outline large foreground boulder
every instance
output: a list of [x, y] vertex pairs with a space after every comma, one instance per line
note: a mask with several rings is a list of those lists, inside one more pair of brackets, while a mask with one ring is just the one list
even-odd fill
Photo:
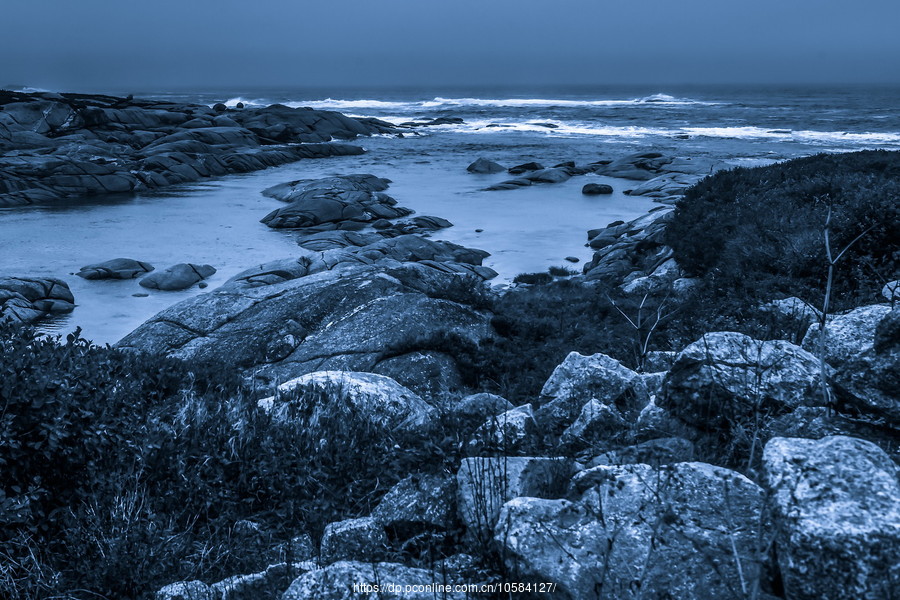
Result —
[[893, 430], [894, 435], [900, 434], [900, 310], [896, 307], [877, 321], [873, 332], [868, 324], [857, 348], [858, 352], [842, 358], [832, 380], [838, 407], [856, 417]]
[[325, 529], [322, 539], [320, 556], [322, 564], [328, 564], [342, 560], [361, 560], [372, 561], [387, 558], [388, 540], [383, 526], [369, 516], [330, 523]]
[[758, 528], [764, 493], [758, 486], [738, 473], [703, 463], [680, 463], [656, 468], [642, 464], [613, 467], [602, 466], [580, 473], [573, 482], [577, 500], [519, 497], [507, 503], [500, 514], [494, 539], [504, 552], [511, 569], [526, 578], [557, 584], [555, 596], [570, 599], [676, 598], [685, 600], [717, 598], [749, 598], [761, 567]]
[[301, 414], [311, 422], [316, 422], [327, 413], [334, 410], [336, 399], [343, 399], [357, 414], [362, 416], [375, 427], [383, 427], [392, 431], [422, 427], [432, 419], [435, 410], [415, 394], [388, 377], [371, 373], [357, 372], [323, 371], [304, 375], [280, 385], [275, 396], [258, 401], [258, 406], [279, 420], [290, 421], [294, 414]]
[[646, 392], [643, 381], [639, 375], [616, 360], [602, 353], [586, 356], [573, 351], [555, 369], [540, 391], [542, 404], [535, 416], [537, 423], [553, 432], [559, 433], [577, 418], [586, 404], [592, 400], [615, 407], [626, 413], [639, 410], [646, 401]]
[[[848, 359], [873, 347], [875, 330], [878, 324], [892, 309], [887, 305], [871, 305], [857, 308], [831, 317], [827, 322], [824, 329], [824, 354], [826, 362], [834, 366], [838, 366]], [[821, 332], [819, 326], [814, 326], [809, 329], [802, 342], [802, 348], [818, 356], [820, 350]]]
[[405, 540], [424, 534], [445, 532], [451, 529], [457, 520], [456, 507], [456, 479], [450, 476], [430, 474], [416, 474], [405, 478], [388, 491], [370, 516], [383, 526], [392, 539]]
[[759, 341], [743, 334], [730, 332], [707, 333], [684, 349], [664, 380], [662, 397], [658, 399], [657, 404], [692, 426], [711, 431], [749, 418], [756, 414], [774, 416], [788, 412], [799, 406], [824, 405], [821, 390], [821, 373], [818, 358], [799, 347], [782, 340]]
[[521, 496], [548, 498], [558, 498], [562, 496], [573, 471], [572, 461], [559, 458], [533, 457], [475, 457], [463, 459], [457, 474], [458, 506], [461, 519], [467, 528], [470, 539], [479, 543], [487, 543], [492, 535], [503, 504], [512, 499]]
[[771, 506], [776, 530], [775, 549], [787, 598], [794, 600], [836, 600], [848, 598], [883, 599], [895, 598], [900, 585], [900, 488], [897, 465], [875, 445], [863, 440], [841, 436], [834, 436], [816, 440], [793, 438], [774, 438], [766, 445], [764, 453], [764, 472], [767, 486], [771, 491]]

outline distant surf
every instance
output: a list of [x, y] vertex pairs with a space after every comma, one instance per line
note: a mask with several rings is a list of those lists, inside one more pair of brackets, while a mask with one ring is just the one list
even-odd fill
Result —
[[[373, 99], [343, 99], [303, 100], [280, 102], [285, 105], [293, 108], [308, 107], [316, 109], [341, 110], [369, 109], [418, 111], [424, 109], [439, 109], [457, 107], [518, 107], [541, 108], [567, 107], [571, 108], [584, 107], [605, 107], [642, 105], [673, 106], [695, 105], [712, 106], [721, 103], [704, 101], [687, 98], [679, 98], [663, 93], [658, 93], [643, 97], [627, 99], [599, 99], [595, 100], [540, 98], [508, 98], [500, 99], [467, 97], [463, 98], [453, 98], [435, 97], [431, 100], [411, 101], [389, 101]], [[239, 96], [225, 101], [226, 106], [233, 107], [240, 103], [249, 106], [263, 106], [275, 103], [262, 98], [250, 99]]]
[[606, 144], [644, 144], [651, 147], [676, 141], [697, 145], [718, 140], [754, 145], [749, 154], [797, 155], [805, 152], [838, 151], [879, 148], [900, 148], [900, 114], [898, 90], [837, 89], [828, 91], [807, 89], [759, 89], [737, 90], [729, 88], [700, 89], [697, 94], [666, 91], [640, 94], [609, 90], [574, 93], [563, 90], [549, 94], [491, 92], [448, 94], [390, 90], [334, 92], [316, 97], [309, 92], [274, 92], [262, 94], [231, 94], [225, 106], [265, 106], [276, 103], [295, 108], [305, 107], [338, 111], [356, 117], [373, 117], [396, 123], [425, 123], [437, 117], [457, 117], [463, 122], [417, 128], [417, 135], [474, 134], [478, 137], [506, 134], [543, 138], [595, 138]]

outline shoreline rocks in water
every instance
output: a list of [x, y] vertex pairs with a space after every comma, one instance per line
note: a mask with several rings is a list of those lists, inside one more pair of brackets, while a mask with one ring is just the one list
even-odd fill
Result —
[[154, 268], [151, 264], [141, 261], [125, 258], [117, 258], [99, 263], [83, 266], [76, 275], [88, 280], [119, 279], [131, 279], [139, 277], [154, 270]]
[[69, 313], [75, 308], [74, 298], [67, 284], [60, 279], [52, 278], [18, 277], [2, 276], [0, 280], [0, 324], [6, 321], [16, 324], [25, 324], [32, 323], [48, 315]]
[[196, 283], [200, 282], [216, 273], [216, 269], [210, 265], [200, 265], [184, 263], [180, 263], [149, 275], [140, 280], [139, 285], [146, 288], [167, 291], [173, 291], [187, 289]]
[[262, 218], [261, 222], [273, 228], [302, 229], [306, 234], [339, 229], [358, 230], [370, 223], [383, 219], [395, 219], [410, 215], [412, 210], [398, 206], [396, 200], [383, 192], [389, 185], [390, 181], [367, 174], [357, 174], [307, 181], [296, 181], [278, 185], [263, 191], [264, 195], [289, 203], [284, 207], [277, 209]]
[[478, 174], [492, 174], [501, 172], [505, 170], [505, 168], [493, 161], [480, 157], [466, 168], [468, 172]]
[[302, 159], [361, 154], [363, 148], [331, 141], [396, 131], [392, 124], [374, 119], [354, 119], [335, 112], [273, 105], [265, 108], [218, 111], [205, 106], [97, 95], [13, 92], [0, 90], [0, 207], [24, 206], [92, 195], [135, 192], [232, 173], [243, 173]]

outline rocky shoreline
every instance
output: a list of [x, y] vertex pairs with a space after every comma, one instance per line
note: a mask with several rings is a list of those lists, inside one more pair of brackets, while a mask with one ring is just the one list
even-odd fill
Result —
[[[271, 427], [302, 427], [323, 422], [344, 403], [369, 428], [391, 439], [414, 433], [436, 438], [451, 431], [460, 459], [451, 471], [412, 470], [388, 490], [371, 512], [331, 521], [317, 538], [299, 534], [287, 545], [266, 549], [273, 558], [267, 569], [210, 584], [196, 580], [172, 583], [155, 593], [159, 600], [370, 598], [355, 586], [381, 586], [384, 598], [434, 598], [431, 591], [402, 591], [403, 585], [471, 585], [472, 595], [452, 588], [437, 597], [502, 597], [499, 572], [520, 582], [552, 583], [553, 594], [530, 588], [522, 597], [599, 598], [890, 598], [900, 581], [900, 471], [897, 466], [900, 419], [896, 386], [900, 352], [896, 284], [885, 286], [886, 303], [863, 306], [826, 318], [798, 299], [783, 299], [755, 308], [804, 325], [803, 341], [751, 337], [734, 331], [708, 331], [682, 348], [642, 353], [635, 370], [606, 354], [572, 352], [554, 369], [537, 396], [517, 406], [497, 394], [474, 393], [463, 377], [471, 352], [499, 338], [486, 252], [429, 238], [450, 223], [440, 217], [416, 216], [388, 194], [391, 181], [369, 174], [285, 182], [263, 192], [285, 204], [260, 219], [269, 227], [294, 231], [300, 254], [250, 267], [219, 287], [165, 309], [121, 340], [116, 348], [217, 366], [240, 379]], [[0, 203], [8, 206], [111, 191], [132, 191], [304, 158], [361, 151], [329, 140], [397, 131], [388, 123], [301, 109], [210, 109], [100, 97], [5, 94], [0, 119], [0, 143], [17, 146], [0, 160]], [[660, 206], [631, 222], [615, 222], [587, 233], [594, 256], [579, 275], [562, 275], [573, 286], [593, 287], [637, 298], [660, 294], [686, 298], [697, 283], [677, 264], [664, 234], [683, 191], [724, 165], [645, 152], [579, 167], [570, 162], [547, 168], [535, 162], [508, 169], [516, 178], [491, 187], [498, 191], [562, 181], [592, 172], [637, 182], [628, 194], [653, 197]], [[74, 300], [61, 280], [0, 278], [0, 315], [22, 323], [74, 308]], [[82, 277], [151, 277], [159, 289], [177, 275], [199, 283], [210, 265], [177, 265], [159, 273], [143, 261], [118, 261], [85, 266]], [[263, 536], [258, 522], [235, 522], [233, 535], [251, 545]], [[743, 462], [713, 460], [711, 449], [741, 449]], [[493, 174], [504, 168], [480, 158], [469, 171]], [[235, 437], [247, 423], [234, 421]], [[474, 552], [494, 557], [489, 566]]]
[[98, 95], [0, 92], [0, 207], [22, 206], [100, 194], [129, 193], [233, 173], [245, 173], [302, 159], [361, 154], [363, 148], [331, 140], [351, 140], [359, 136], [398, 132], [394, 125], [374, 119], [353, 119], [336, 112], [289, 108], [278, 104], [264, 108], [227, 109], [223, 106], [188, 105]]

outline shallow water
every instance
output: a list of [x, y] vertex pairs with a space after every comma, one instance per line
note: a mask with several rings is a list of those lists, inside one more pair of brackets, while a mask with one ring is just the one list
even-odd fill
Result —
[[[263, 189], [284, 181], [366, 171], [393, 180], [388, 193], [418, 214], [442, 216], [456, 225], [432, 236], [489, 251], [492, 255], [484, 263], [498, 271], [503, 282], [522, 272], [544, 271], [551, 265], [576, 267], [564, 260], [567, 255], [589, 260], [591, 253], [585, 245], [587, 229], [638, 216], [655, 205], [645, 198], [629, 197], [621, 193], [634, 183], [591, 175], [572, 179], [559, 185], [538, 185], [518, 190], [485, 192], [482, 188], [511, 177], [504, 173], [489, 176], [468, 174], [464, 168], [478, 155], [477, 150], [510, 166], [533, 159], [562, 161], [573, 157], [584, 163], [584, 149], [541, 147], [542, 152], [514, 140], [479, 148], [466, 144], [453, 150], [439, 149], [433, 136], [403, 139], [373, 138], [360, 141], [370, 151], [364, 156], [301, 161], [255, 173], [234, 176], [142, 194], [54, 206], [0, 211], [0, 274], [60, 277], [70, 285], [78, 306], [72, 314], [51, 320], [44, 328], [63, 333], [81, 326], [84, 336], [99, 343], [113, 343], [164, 308], [204, 291], [197, 287], [176, 293], [142, 289], [136, 280], [86, 281], [74, 275], [81, 266], [121, 256], [151, 262], [158, 270], [179, 262], [209, 263], [219, 271], [207, 281], [210, 290], [251, 265], [307, 252], [297, 246], [295, 233], [267, 228], [259, 219], [282, 203], [260, 195]], [[606, 181], [617, 190], [612, 196], [583, 197], [581, 186], [590, 181]]]

